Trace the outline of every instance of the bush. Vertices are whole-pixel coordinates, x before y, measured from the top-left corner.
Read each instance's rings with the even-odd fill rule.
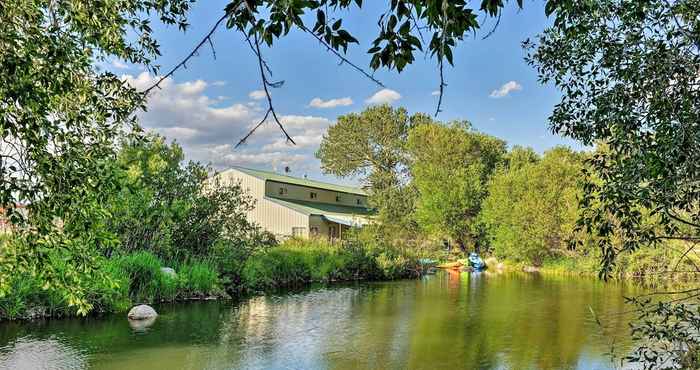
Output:
[[[50,316],[70,316],[82,313],[80,309],[85,308],[94,312],[102,312],[122,310],[129,307],[128,290],[122,288],[123,284],[120,277],[115,270],[108,268],[109,264],[106,259],[98,257],[95,261],[94,269],[103,273],[91,275],[89,279],[81,273],[73,270],[71,259],[76,257],[69,250],[61,248],[45,248],[42,255],[48,260],[46,266],[50,266],[50,274],[54,276],[64,276],[62,284],[79,284],[79,296],[80,304],[76,304],[70,295],[66,294],[63,287],[46,278],[46,270],[18,269],[9,274],[3,274],[2,278],[7,288],[6,294],[0,295],[0,319],[9,319],[30,318]],[[14,253],[16,249],[26,247],[26,241],[20,238],[12,240],[3,240],[1,247],[5,255]]]
[[[416,259],[397,248],[377,244],[354,237],[339,243],[330,243],[322,239],[289,239],[279,246],[253,255],[246,263],[243,269],[242,278],[244,288],[251,290],[260,290],[304,284],[310,282],[326,282],[342,280],[379,279],[395,279],[409,276],[414,273],[412,267],[416,267]]]
[[[700,258],[694,253],[683,254],[690,246],[683,242],[676,241],[654,247],[644,247],[630,253],[619,255],[614,272],[615,277],[621,279],[630,279],[651,287],[662,287],[670,285],[689,283],[696,283],[698,274],[695,266],[700,266]]]

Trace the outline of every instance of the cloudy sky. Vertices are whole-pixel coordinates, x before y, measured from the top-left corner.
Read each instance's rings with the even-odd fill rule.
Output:
[[[266,123],[243,147],[235,148],[236,144],[265,113],[267,105],[261,86],[256,59],[240,34],[222,27],[213,37],[216,60],[208,47],[150,96],[148,111],[141,115],[142,125],[180,143],[190,159],[208,163],[219,169],[235,165],[279,171],[288,165],[294,175],[353,184],[357,179],[337,179],[321,174],[318,160],[314,156],[323,134],[339,115],[360,111],[369,105],[386,103],[405,107],[411,112],[434,112],[437,102],[438,74],[435,61],[422,55],[401,73],[378,71],[375,76],[385,84],[386,88],[379,87],[346,65],[342,65],[309,35],[293,32],[270,49],[261,50],[273,71],[272,80],[284,82],[283,87],[271,90],[276,111],[297,144],[289,145],[273,122]],[[526,2],[524,10],[518,10],[512,1],[507,6],[497,31],[485,41],[481,39],[493,26],[493,20],[486,19],[481,32],[466,39],[455,52],[455,67],[446,67],[446,88],[440,120],[467,119],[479,130],[506,139],[510,145],[525,145],[541,152],[557,144],[576,145],[550,133],[547,126],[547,118],[560,94],[552,87],[539,84],[534,70],[526,64],[520,43],[527,38],[535,37],[551,21],[544,17],[543,2]],[[190,18],[191,27],[184,33],[171,28],[156,28],[163,56],[157,62],[165,71],[182,59],[218,19],[227,1],[210,0],[195,3]],[[344,25],[362,44],[350,46],[348,58],[363,67],[368,65],[367,46],[377,35],[376,15],[384,8],[372,8],[386,2],[365,2],[368,12],[345,15]],[[115,60],[106,66],[138,88],[150,86],[156,77],[144,71],[142,67]]]

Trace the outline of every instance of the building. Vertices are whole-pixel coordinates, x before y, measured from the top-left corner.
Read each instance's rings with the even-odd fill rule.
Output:
[[[292,236],[302,237],[317,236],[338,239],[352,227],[360,227],[368,223],[372,213],[367,204],[367,194],[362,189],[287,176],[271,172],[238,167],[234,167],[219,174],[219,179],[224,183],[240,183],[256,201],[255,208],[248,213],[249,220],[256,223],[281,238]]]

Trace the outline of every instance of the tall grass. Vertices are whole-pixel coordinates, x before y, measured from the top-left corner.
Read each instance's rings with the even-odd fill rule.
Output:
[[[409,276],[416,264],[414,258],[404,255],[393,249],[379,248],[355,240],[345,241],[341,243],[330,243],[323,239],[289,239],[280,245],[265,251],[254,254],[245,264],[242,275],[243,285],[250,290],[262,290],[286,286],[293,286],[313,282],[324,282],[345,280],[374,279],[394,279]]]

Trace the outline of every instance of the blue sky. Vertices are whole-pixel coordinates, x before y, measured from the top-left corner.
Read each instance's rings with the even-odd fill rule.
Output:
[[[265,103],[257,92],[261,87],[257,62],[241,35],[222,27],[213,38],[217,56],[216,61],[207,47],[151,97],[148,112],[141,115],[143,125],[179,142],[184,148],[188,158],[208,163],[219,169],[234,165],[277,170],[289,165],[294,175],[353,184],[357,179],[336,179],[320,174],[319,161],[313,157],[321,136],[338,115],[362,110],[373,102],[386,102],[407,108],[411,112],[434,113],[437,102],[438,74],[435,60],[422,55],[401,73],[380,70],[374,75],[386,85],[386,92],[348,66],[338,64],[338,60],[309,35],[294,31],[271,48],[262,50],[273,71],[273,79],[286,81],[283,87],[272,91],[275,108],[299,145],[287,145],[274,125],[266,124],[243,148],[234,149],[235,144],[264,113]],[[485,19],[483,29],[474,36],[467,37],[454,52],[455,67],[445,68],[447,86],[440,120],[467,119],[478,130],[504,139],[511,145],[525,145],[541,152],[557,144],[576,145],[549,132],[546,119],[560,96],[554,87],[539,84],[534,69],[525,63],[521,41],[538,35],[550,21],[544,15],[543,2],[526,1],[524,9],[519,10],[514,1],[507,3],[498,30],[486,40],[481,39],[493,26],[494,19]],[[156,35],[161,45],[162,56],[157,62],[165,71],[182,59],[218,19],[227,1],[211,0],[195,3],[190,16],[190,27],[185,34],[173,28],[157,27]],[[369,58],[366,51],[377,32],[376,20],[386,5],[386,1],[365,1],[365,11],[342,12],[345,26],[362,44],[349,47],[348,59],[363,67],[368,66]],[[139,88],[147,86],[155,79],[140,67],[115,61],[108,67]],[[476,8],[480,2],[471,1]]]

